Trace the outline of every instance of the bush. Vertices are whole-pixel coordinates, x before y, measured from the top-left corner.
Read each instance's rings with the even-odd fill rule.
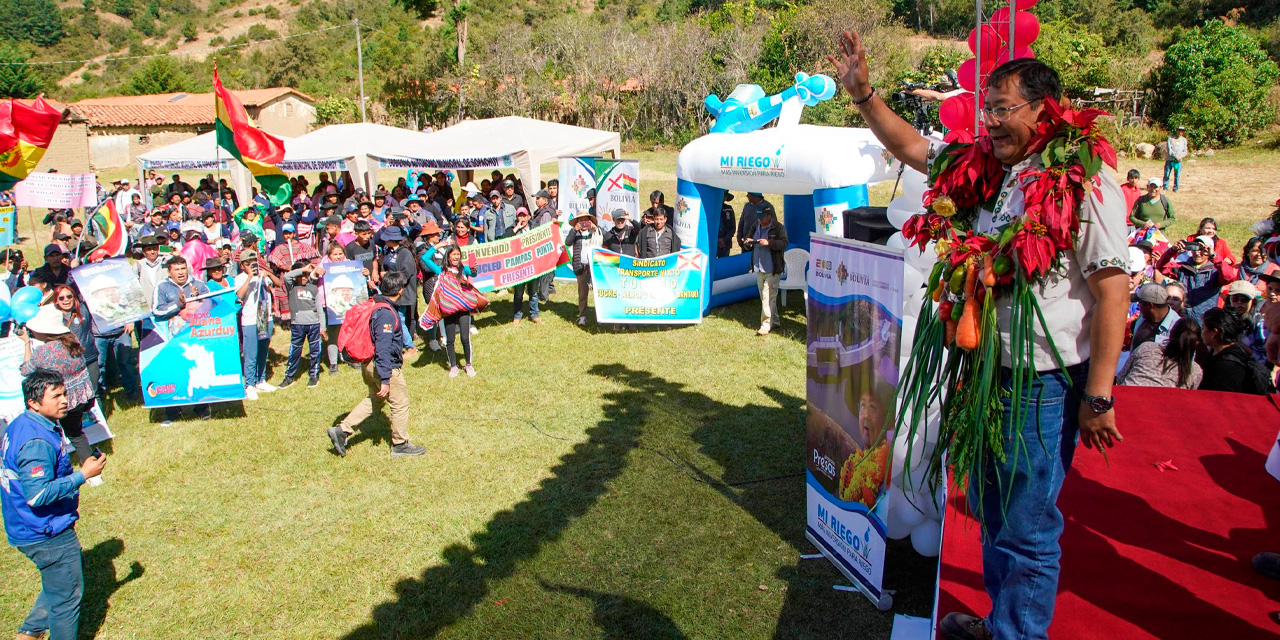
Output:
[[[193,21],[188,20],[183,25],[181,32],[183,39],[188,42],[197,40],[198,36],[198,31],[196,26]]]
[[[1036,57],[1058,71],[1061,77],[1064,93],[1073,98],[1091,95],[1093,87],[1114,87],[1114,82],[1110,71],[1115,59],[1108,51],[1102,37],[1066,20],[1058,20],[1043,24],[1040,35],[1033,45]]]
[[[162,56],[149,59],[145,65],[133,74],[126,88],[126,93],[133,95],[147,95],[188,91],[191,85],[189,78],[174,58],[167,56]]]
[[[269,29],[259,23],[252,24],[247,32],[248,39],[252,41],[265,40],[273,39],[279,36],[278,32]]]
[[[316,114],[315,124],[320,126],[334,124],[350,123],[359,121],[359,112],[357,103],[350,98],[343,96],[330,96],[320,100],[315,104]]]
[[[1152,114],[1170,129],[1185,125],[1189,139],[1197,146],[1231,145],[1245,140],[1274,120],[1275,110],[1268,100],[1268,90],[1280,74],[1275,62],[1269,60],[1257,42],[1241,27],[1228,26],[1218,21],[1211,21],[1198,28],[1189,31],[1166,51],[1162,64],[1153,75],[1153,86],[1158,94]]]
[[[281,14],[278,8],[272,5],[269,5],[263,9],[262,14],[268,19],[275,19],[277,20],[281,18]]]
[[[17,64],[0,65],[0,98],[31,98],[40,94],[44,89],[45,81],[33,67]],[[18,48],[8,44],[0,44],[0,62],[7,63],[26,63],[30,57]]]

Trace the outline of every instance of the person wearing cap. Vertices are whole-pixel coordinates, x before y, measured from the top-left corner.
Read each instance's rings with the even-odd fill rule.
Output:
[[[1146,185],[1146,193],[1139,196],[1130,210],[1129,223],[1138,230],[1147,229],[1166,230],[1176,222],[1176,214],[1172,205],[1166,196],[1162,194],[1160,182],[1155,178],[1151,178]]]
[[[646,212],[652,215],[653,225],[642,227],[638,233],[636,242],[637,258],[651,258],[678,252],[682,249],[682,245],[673,227],[669,226],[668,206],[657,206]]]
[[[35,369],[21,383],[25,409],[6,426],[0,439],[0,464],[4,479],[0,487],[0,503],[7,540],[33,562],[41,573],[41,590],[31,611],[19,628],[17,639],[24,640],[47,638],[51,640],[78,638],[81,600],[84,587],[82,548],[75,529],[78,519],[79,490],[87,480],[99,477],[108,458],[100,453],[82,458],[80,471],[74,470],[71,459],[63,444],[64,428],[59,424],[66,419],[69,405],[65,377],[52,370]]]
[[[1153,341],[1162,349],[1167,344],[1172,327],[1182,316],[1170,308],[1168,302],[1168,292],[1163,285],[1151,281],[1140,286],[1136,293],[1139,315],[1134,321],[1131,330],[1130,350],[1134,350],[1143,343]]]
[[[33,271],[33,274],[39,273],[48,277],[51,284],[66,284],[69,278],[70,269],[67,265],[67,255],[63,247],[54,243],[45,246],[44,253],[45,263]]]
[[[317,236],[314,244],[317,254],[322,256],[327,255],[329,248],[335,244],[341,245],[340,236],[341,232],[342,218],[335,215],[331,215],[322,221],[323,229]]]
[[[591,253],[593,249],[603,246],[603,234],[598,230],[595,216],[589,209],[576,214],[569,222],[572,228],[565,238],[564,245],[569,252],[571,260],[570,265],[577,281],[578,297],[578,326],[587,326],[587,304],[592,281],[591,262]]]
[[[734,199],[734,195],[726,190],[723,197],[720,221],[717,237],[717,248],[716,253],[717,257],[726,257],[730,254],[736,229],[736,215],[733,206],[729,203]]]
[[[1239,262],[1234,255],[1225,239],[1217,234],[1217,224],[1215,219],[1211,217],[1205,217],[1200,221],[1196,233],[1188,235],[1185,239],[1189,242],[1201,237],[1207,237],[1213,241],[1215,259],[1237,266]]]
[[[530,228],[535,228],[553,223],[557,218],[557,212],[550,204],[550,193],[544,189],[537,192],[534,197],[536,208],[531,217]],[[554,281],[554,272],[549,272],[538,278],[538,294],[540,298],[540,303],[546,304],[550,296],[555,292]]]
[[[186,259],[180,255],[172,255],[165,263],[167,277],[158,284],[152,309],[153,322],[158,325],[167,322],[172,326],[180,322],[180,314],[190,306],[197,306],[199,302],[191,302],[193,298],[209,293],[208,287],[201,281],[190,276],[190,267]],[[166,406],[164,410],[161,426],[168,427],[181,415],[182,406]],[[207,420],[211,417],[210,409],[207,403],[192,405],[193,412],[196,417]]]
[[[1190,242],[1181,240],[1171,245],[1155,266],[1166,276],[1181,283],[1187,292],[1182,314],[1199,322],[1206,311],[1216,307],[1220,289],[1237,277],[1237,268],[1214,255],[1214,239],[1207,236],[1202,236]],[[1184,251],[1191,252],[1187,262],[1178,262],[1173,259]]]
[[[1172,172],[1173,178],[1173,191],[1178,192],[1180,183],[1180,176],[1182,160],[1189,154],[1189,144],[1185,136],[1185,126],[1178,126],[1174,134],[1169,137],[1166,142],[1166,156],[1164,168],[1164,178],[1163,185],[1164,189],[1169,189],[1169,179]]]
[[[611,214],[613,224],[608,231],[603,234],[603,247],[607,250],[627,256],[636,257],[636,242],[641,228],[631,220],[629,212],[621,208],[617,208]]]
[[[1266,350],[1266,341],[1268,334],[1265,329],[1265,324],[1262,312],[1263,300],[1256,287],[1246,281],[1237,280],[1230,283],[1226,288],[1227,306],[1233,309],[1244,319],[1250,322],[1252,327],[1241,336],[1240,343],[1263,366],[1269,368]]]
[[[767,205],[756,208],[756,224],[748,233],[746,249],[751,251],[752,256],[751,265],[756,277],[762,306],[760,327],[757,334],[763,336],[781,325],[781,317],[778,310],[777,301],[780,279],[785,266],[783,256],[789,240],[784,226],[777,221],[772,205]]]
[[[539,280],[535,279],[517,284],[513,286],[513,324],[519,324],[525,315],[524,300],[526,293],[528,296],[528,317],[532,323],[541,324],[538,292]],[[510,235],[514,236],[526,233],[531,229],[529,210],[521,206],[516,213],[516,223],[512,228]]]
[[[766,206],[773,208],[772,204],[764,198],[760,192],[747,192],[747,203],[743,205],[736,232],[736,240],[742,252],[747,252],[746,240],[750,237],[749,233],[756,223],[757,211]]]
[[[400,315],[401,338],[404,350],[411,356],[417,354],[410,323],[418,320],[415,314],[418,285],[418,266],[410,242],[400,225],[393,224],[383,228],[379,234],[385,248],[379,262],[379,279],[378,284],[390,274],[396,272],[404,276],[404,282],[400,286],[404,290],[394,303],[395,310]]]
[[[516,181],[509,177],[502,181],[501,186],[503,204],[514,210],[526,206],[525,198],[516,192]]]
[[[167,230],[166,223],[164,219],[164,210],[160,207],[155,207],[149,211],[146,219],[140,224],[133,226],[130,230],[130,240],[136,246],[138,242],[142,237],[149,236],[159,236],[167,234]]]
[[[133,268],[138,277],[144,293],[153,309],[156,303],[155,296],[156,289],[160,282],[166,277],[165,266],[168,256],[161,254],[159,250],[160,240],[157,236],[149,234],[140,238],[137,243],[141,246],[142,257],[133,263]]]
[[[20,249],[10,248],[0,250],[0,258],[7,270],[4,282],[11,294],[25,286],[29,267],[28,263]]]
[[[473,198],[473,207],[479,207],[480,211],[478,217],[484,222],[484,237],[487,242],[498,240],[510,235],[517,219],[515,208],[504,203],[499,192],[495,190],[489,192],[487,202],[483,202],[478,198]]]
[[[271,335],[274,329],[272,318],[272,287],[283,288],[283,282],[269,269],[261,269],[257,252],[250,249],[242,252],[239,258],[241,271],[234,280],[236,295],[241,304],[240,317],[240,331],[246,399],[257,400],[259,392],[272,392],[278,388],[266,381],[266,367]]]

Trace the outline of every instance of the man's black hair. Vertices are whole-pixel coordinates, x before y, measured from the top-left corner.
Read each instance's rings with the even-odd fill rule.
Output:
[[[379,288],[383,295],[390,297],[394,297],[402,292],[408,281],[407,277],[403,272],[393,271],[384,275],[379,284]]]
[[[356,232],[371,231],[372,227],[370,223],[366,220],[357,220],[353,226],[353,231]]]
[[[43,284],[50,288],[54,283],[52,279],[52,276],[43,271],[36,270],[29,273],[27,277],[28,284],[32,285]]]
[[[1139,170],[1135,169],[1129,169],[1125,178],[1129,180],[1136,179],[1141,177]]]
[[[171,268],[176,265],[187,265],[188,263],[185,257],[178,255],[174,255],[167,261],[166,266],[167,268]]]
[[[38,405],[43,402],[46,392],[57,387],[65,387],[64,377],[59,373],[50,369],[38,368],[22,380],[22,387],[24,399],[28,406],[33,402]]]
[[[1057,100],[1061,98],[1062,89],[1060,77],[1057,71],[1036,58],[1019,58],[1005,63],[996,68],[989,76],[987,82],[987,87],[1002,87],[1012,79],[1017,78],[1020,93],[1024,100],[1031,101],[1041,100],[1047,97]]]
[[[665,195],[661,190],[656,190],[651,193],[649,198],[650,202],[656,201],[661,202],[665,204]]]
[[[291,270],[297,270],[303,268],[310,262],[306,260],[297,260],[291,265]]]
[[[547,181],[546,185],[547,187],[554,186],[559,186],[559,182],[557,178],[550,179],[552,180]]]

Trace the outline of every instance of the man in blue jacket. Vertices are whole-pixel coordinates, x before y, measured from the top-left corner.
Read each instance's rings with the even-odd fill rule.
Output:
[[[370,334],[374,349],[374,357],[362,365],[363,379],[369,391],[368,396],[360,401],[338,425],[327,430],[335,451],[341,456],[346,456],[347,440],[357,426],[385,404],[389,407],[391,434],[391,455],[395,457],[423,455],[425,447],[411,443],[408,436],[409,408],[409,397],[402,369],[403,365],[402,316],[393,309],[401,299],[407,292],[408,275],[400,271],[389,271],[382,277],[379,287],[381,293],[372,297],[372,301],[379,304],[370,314]]]
[[[17,635],[18,640],[74,640],[77,636],[83,584],[81,546],[74,528],[78,515],[79,488],[90,478],[100,475],[107,459],[100,453],[83,461],[80,471],[74,471],[58,421],[66,415],[68,406],[63,378],[56,372],[38,369],[23,381],[23,392],[28,410],[8,425],[0,442],[0,502],[8,542],[33,561],[41,572],[42,590]]]

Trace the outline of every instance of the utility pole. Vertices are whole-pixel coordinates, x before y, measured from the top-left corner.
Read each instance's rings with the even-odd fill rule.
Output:
[[[358,71],[360,98],[360,108],[361,122],[367,122],[366,111],[366,102],[364,85],[361,35],[358,17],[353,19],[353,25],[355,29],[357,46]]]

